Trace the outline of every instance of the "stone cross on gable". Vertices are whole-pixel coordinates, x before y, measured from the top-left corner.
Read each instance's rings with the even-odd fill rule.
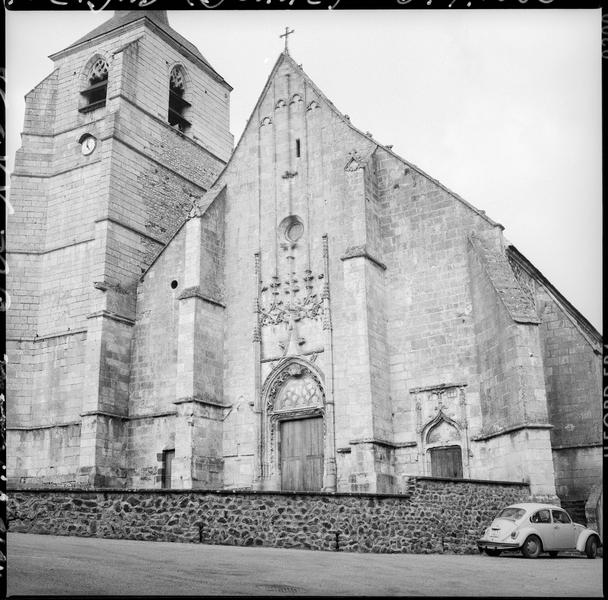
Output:
[[[281,38],[285,37],[285,47],[284,52],[289,55],[288,46],[288,36],[292,34],[296,30],[289,30],[289,26],[285,28],[285,33],[280,35],[279,37]]]

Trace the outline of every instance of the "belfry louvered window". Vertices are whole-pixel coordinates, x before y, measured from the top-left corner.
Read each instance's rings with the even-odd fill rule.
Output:
[[[169,92],[168,123],[172,126],[176,127],[184,133],[192,124],[185,118],[186,110],[192,105],[184,99],[185,91],[185,79],[183,69],[177,66],[172,69],[170,77]]]
[[[106,101],[108,77],[108,65],[105,59],[99,58],[93,64],[88,75],[88,87],[80,92],[87,102],[78,110],[81,112],[88,112],[96,109],[105,106]]]

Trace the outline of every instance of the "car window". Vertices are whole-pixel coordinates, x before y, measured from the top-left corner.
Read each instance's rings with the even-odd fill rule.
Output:
[[[571,522],[570,518],[569,517],[564,511],[558,510],[553,510],[552,513],[554,522],[567,524]]]
[[[533,514],[530,519],[531,523],[551,523],[550,512],[548,509],[542,509]]]
[[[498,514],[496,518],[503,518],[513,520],[517,520],[523,517],[526,511],[523,509],[512,507],[507,507]]]

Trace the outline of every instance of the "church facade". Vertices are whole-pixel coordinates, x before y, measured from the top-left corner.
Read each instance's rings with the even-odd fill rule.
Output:
[[[11,309],[8,313],[8,480],[19,486],[242,489],[398,493],[405,489],[409,475],[528,482],[535,497],[581,502],[601,479],[601,338],[592,326],[503,235],[502,226],[349,122],[285,51],[279,56],[236,148],[229,132],[229,85],[194,47],[171,28],[163,11],[117,11],[110,20],[55,56],[53,72],[27,95],[25,125],[12,179],[13,214],[9,229]]]

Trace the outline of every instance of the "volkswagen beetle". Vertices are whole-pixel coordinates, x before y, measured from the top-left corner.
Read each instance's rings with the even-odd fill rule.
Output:
[[[573,522],[565,510],[555,505],[534,503],[522,503],[511,505],[501,510],[481,538],[476,542],[480,552],[485,552],[490,556],[499,556],[503,550],[519,550],[526,558],[535,558],[545,551],[554,558],[561,551],[578,551],[585,554],[589,558],[595,558],[602,543],[597,532]]]

